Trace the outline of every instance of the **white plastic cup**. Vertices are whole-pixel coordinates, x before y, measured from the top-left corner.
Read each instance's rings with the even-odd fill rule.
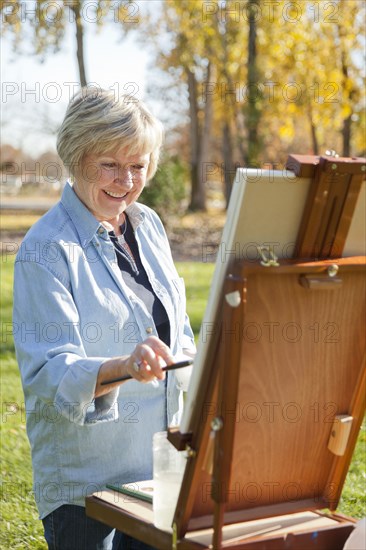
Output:
[[[177,451],[173,445],[167,440],[167,432],[156,432],[153,437],[153,477],[154,481],[153,510],[154,524],[156,528],[172,532],[172,523],[182,482],[185,464],[185,460],[182,452]]]

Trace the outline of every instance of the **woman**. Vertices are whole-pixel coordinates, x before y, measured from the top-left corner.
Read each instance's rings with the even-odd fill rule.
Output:
[[[166,376],[162,368],[182,352],[194,354],[194,339],[185,310],[184,286],[175,269],[167,239],[160,220],[150,208],[136,202],[146,183],[155,174],[162,140],[162,127],[141,102],[133,102],[127,97],[116,98],[111,91],[92,92],[83,89],[71,101],[58,134],[57,146],[58,154],[72,175],[72,185],[67,183],[60,201],[32,227],[24,239],[15,263],[14,318],[16,351],[26,400],[27,430],[31,445],[36,499],[49,548],[63,550],[148,548],[143,544],[86,517],[84,505],[86,495],[102,489],[108,483],[123,483],[152,478],[152,434],[179,422],[183,399],[174,370]],[[108,384],[102,383],[129,374],[135,380]]]

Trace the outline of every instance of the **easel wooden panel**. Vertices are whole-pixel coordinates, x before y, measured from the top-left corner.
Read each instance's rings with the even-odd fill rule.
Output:
[[[359,402],[360,396],[365,394],[365,267],[364,258],[359,263],[354,259],[339,259],[342,284],[334,289],[309,290],[300,285],[302,275],[323,276],[330,263],[320,262],[287,264],[276,268],[268,268],[245,263],[240,266],[236,279],[241,290],[243,318],[226,325],[230,306],[224,305],[224,319],[220,336],[221,372],[234,363],[232,352],[240,345],[239,377],[236,394],[232,390],[215,402],[214,396],[206,396],[205,409],[210,415],[201,416],[201,423],[209,422],[211,418],[220,417],[224,423],[219,435],[226,441],[217,441],[217,445],[224,448],[227,443],[226,424],[236,426],[231,459],[231,472],[225,472],[225,463],[220,459],[220,475],[214,472],[213,488],[225,505],[224,523],[247,520],[301,510],[325,508],[336,509],[343,480],[331,474],[340,458],[331,454],[327,447],[335,414],[348,414],[354,417],[353,434],[349,441],[349,461],[356,440],[365,405]],[[187,528],[202,528],[213,522],[213,503],[210,497],[211,484],[205,472],[199,481],[195,478],[196,497],[191,512],[187,511],[188,496],[179,503],[176,519],[178,525],[185,525],[184,515],[190,517]],[[195,461],[202,463],[201,453],[206,453],[210,437],[206,429]],[[220,487],[215,487],[215,477],[220,480]],[[232,292],[232,279],[227,290]],[[190,487],[185,479],[182,487]]]

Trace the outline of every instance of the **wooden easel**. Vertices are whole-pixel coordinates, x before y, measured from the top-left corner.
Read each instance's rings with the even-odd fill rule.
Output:
[[[187,465],[174,518],[172,535],[154,528],[146,504],[112,503],[110,495],[87,497],[87,511],[91,516],[155,546],[160,550],[175,548],[183,550],[203,548],[226,549],[341,549],[353,528],[353,520],[335,513],[365,410],[365,257],[342,258],[342,251],[362,180],[365,159],[323,159],[293,156],[287,165],[301,176],[310,169],[313,179],[296,246],[296,259],[276,262],[233,261],[229,267],[222,294],[219,327],[212,342],[189,433],[170,430],[168,438],[179,449],[187,449]],[[334,513],[312,512],[328,508]]]
[[[365,159],[360,158],[328,157],[316,157],[300,155],[291,155],[287,162],[287,168],[295,173],[299,177],[311,177],[312,181],[297,240],[296,251],[296,258],[334,258],[341,257],[360,191],[362,183],[366,176],[365,165]]]

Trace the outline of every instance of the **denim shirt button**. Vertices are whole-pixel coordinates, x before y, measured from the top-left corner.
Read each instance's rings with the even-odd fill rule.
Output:
[[[148,334],[152,334],[153,330],[153,328],[151,327],[147,327],[146,329],[146,333]]]

